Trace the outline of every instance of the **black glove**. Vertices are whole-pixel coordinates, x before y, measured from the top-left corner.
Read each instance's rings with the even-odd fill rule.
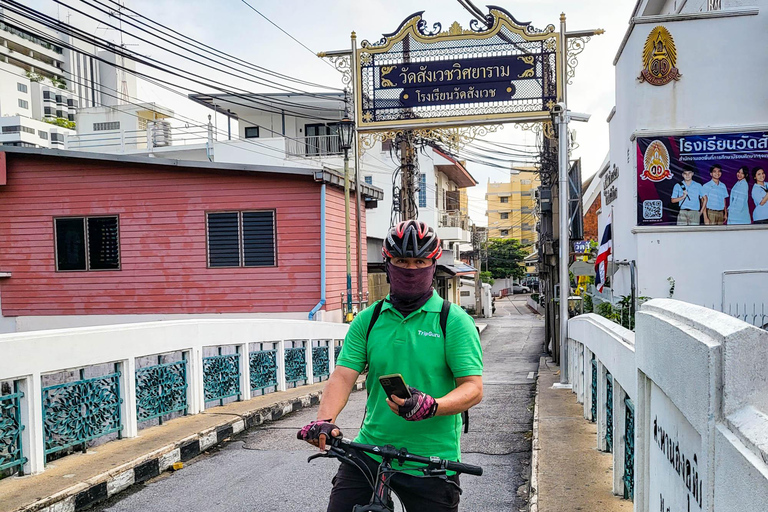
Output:
[[[332,433],[335,429],[339,431],[338,437],[341,436],[340,430],[338,426],[332,423],[330,419],[326,420],[316,420],[305,426],[297,433],[297,439],[306,441],[323,449],[324,448],[325,441],[338,436],[333,436]],[[325,435],[325,439],[321,439],[321,435]]]
[[[398,414],[408,421],[418,421],[430,418],[435,416],[438,406],[437,402],[433,397],[414,388],[409,386],[411,397],[405,400],[404,405],[398,405]]]

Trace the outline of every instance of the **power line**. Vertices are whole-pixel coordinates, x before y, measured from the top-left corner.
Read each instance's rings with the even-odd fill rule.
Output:
[[[107,0],[114,4],[120,6],[137,17],[148,21],[168,31],[169,33],[177,35],[181,37],[170,36],[179,41],[202,50],[205,49],[211,53],[219,54],[225,57],[231,62],[235,62],[243,66],[289,81],[306,85],[338,91],[343,90],[336,88],[327,86],[307,81],[277,72],[257,65],[217,49],[191,37],[181,33],[168,26],[165,25],[121,4],[114,0]],[[104,6],[105,4],[99,0],[93,0],[97,3]],[[137,22],[148,27],[150,26],[146,23],[139,21]],[[194,45],[183,40],[193,41]]]
[[[316,96],[313,94],[291,86],[286,86],[273,81],[258,76],[252,73],[242,71],[220,61],[204,55],[196,51],[180,48],[185,51],[214,63],[222,65],[231,70],[237,73],[243,73],[245,76],[238,74],[230,73],[235,77],[257,84],[273,88],[285,92],[296,92],[311,96]],[[151,42],[146,39],[126,30],[121,27],[116,27],[97,18],[72,7],[60,0],[52,0],[56,3],[66,7],[106,26],[119,31],[136,39],[167,52],[172,55],[203,65],[215,70],[228,73],[227,69],[216,67],[187,56],[156,43]],[[136,28],[142,32],[158,39],[164,39],[159,36],[127,20],[123,20],[120,16],[119,21]],[[94,5],[87,0],[79,0],[83,3],[94,9],[111,17],[116,17],[114,12],[106,10]],[[316,107],[305,106],[305,108],[313,108],[319,110],[328,110]]]
[[[255,8],[245,0],[241,0],[243,3],[266,20],[282,32],[304,48],[315,56],[317,56],[316,52],[312,50],[303,43],[287,32],[258,10]],[[331,64],[324,60],[322,61],[334,69],[335,69]]]
[[[11,0],[2,0],[7,4],[6,9],[53,29],[75,38],[123,57],[127,57],[136,62],[192,82],[215,89],[258,105],[265,105],[270,108],[263,107],[259,108],[247,104],[231,101],[231,103],[272,113],[278,113],[287,112],[301,118],[331,121],[335,119],[312,116],[308,116],[288,109],[272,106],[265,102],[246,96],[254,94],[246,91],[246,95],[228,90],[221,87],[221,82],[212,81],[213,84],[199,80],[189,78],[190,73],[185,70],[168,65],[151,58],[148,60],[158,62],[159,64],[149,62],[116,47],[111,43],[101,38],[87,34],[78,29]],[[181,88],[196,94],[205,94],[197,90],[143,73],[118,64],[109,62],[103,58],[73,46],[63,40],[58,40],[58,44],[77,53],[87,55],[94,59],[116,68],[140,77],[152,78],[156,81]],[[162,65],[179,71],[170,71],[162,67]],[[26,26],[36,32],[41,33],[33,27]],[[49,35],[43,33],[44,38],[51,39]],[[198,75],[192,75],[202,78]]]

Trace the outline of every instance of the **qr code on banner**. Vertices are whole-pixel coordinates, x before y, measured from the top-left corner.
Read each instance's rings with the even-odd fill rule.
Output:
[[[647,220],[657,220],[662,219],[662,200],[645,200],[643,203],[643,218]]]

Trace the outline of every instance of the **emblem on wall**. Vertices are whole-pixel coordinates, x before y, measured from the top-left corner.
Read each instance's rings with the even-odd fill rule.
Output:
[[[669,31],[664,26],[657,26],[651,31],[646,40],[643,52],[643,63],[644,67],[638,80],[645,81],[652,85],[659,86],[667,84],[673,80],[679,80],[681,75],[676,66],[677,55],[674,41]]]
[[[644,155],[644,172],[640,175],[641,179],[657,182],[667,179],[672,179],[672,174],[669,167],[670,162],[670,158],[668,150],[662,142],[658,140],[654,140],[649,145]]]

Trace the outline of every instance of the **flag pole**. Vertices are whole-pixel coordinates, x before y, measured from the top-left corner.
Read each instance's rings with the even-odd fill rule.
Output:
[[[614,285],[615,263],[615,252],[613,232],[614,232],[613,220],[614,214],[614,207],[615,206],[611,205],[610,218],[611,230],[610,234],[611,248],[611,266],[609,271],[610,273],[611,284],[610,288],[611,292],[611,307],[614,308]]]

